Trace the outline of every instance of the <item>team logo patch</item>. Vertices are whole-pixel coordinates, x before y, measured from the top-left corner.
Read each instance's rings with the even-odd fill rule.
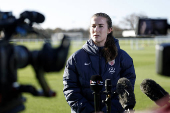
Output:
[[[111,74],[115,73],[115,68],[111,67],[110,67],[108,71],[109,71],[110,75]]]
[[[109,61],[108,64],[112,66],[115,64],[115,60],[111,60],[113,61]]]

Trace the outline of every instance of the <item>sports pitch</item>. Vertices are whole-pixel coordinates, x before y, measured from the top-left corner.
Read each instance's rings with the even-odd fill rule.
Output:
[[[132,49],[132,44],[128,41],[120,40],[120,47],[128,53],[133,59],[136,75],[135,92],[136,102],[135,111],[139,111],[144,109],[148,109],[153,107],[156,106],[154,102],[149,99],[146,95],[141,92],[140,87],[141,82],[145,79],[148,78],[152,79],[162,86],[167,92],[170,92],[170,77],[167,77],[156,74],[155,63],[155,44],[150,42],[145,42],[145,41],[138,45],[138,46],[134,44]],[[46,73],[45,76],[49,85],[53,90],[57,92],[57,96],[48,98],[49,97],[37,97],[30,95],[32,94],[24,93],[23,95],[27,100],[24,104],[26,108],[25,110],[20,113],[71,113],[70,108],[66,101],[62,91],[63,89],[62,77],[63,75],[63,68],[61,71],[53,73]],[[30,65],[26,67],[21,69],[18,69],[18,80],[19,84],[31,84],[35,86],[35,87],[39,89],[40,87],[36,79],[34,71],[33,71],[31,66]],[[42,47],[42,43],[36,42],[26,42],[21,44],[25,45],[29,50],[41,49],[40,48]],[[74,45],[77,42],[73,42],[72,41],[68,57],[69,56],[74,52],[80,48],[81,48],[83,43]]]

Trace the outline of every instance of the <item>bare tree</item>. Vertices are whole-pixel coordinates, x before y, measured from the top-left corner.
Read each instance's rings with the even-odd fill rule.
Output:
[[[118,25],[114,25],[112,26],[113,28],[113,36],[121,38],[119,37],[122,37],[122,33],[123,29],[121,29]]]
[[[131,14],[127,16],[122,20],[124,21],[121,21],[121,23],[128,27],[130,29],[136,30],[134,29],[136,29],[136,25],[139,17],[140,18],[143,17],[141,18],[146,18],[148,17],[144,14],[138,14],[134,13],[132,14]]]

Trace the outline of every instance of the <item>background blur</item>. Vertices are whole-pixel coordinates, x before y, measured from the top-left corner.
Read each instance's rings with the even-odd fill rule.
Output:
[[[90,19],[92,15],[99,12],[103,12],[108,14],[112,18],[113,24],[113,35],[119,40],[121,48],[128,52],[133,59],[136,73],[137,77],[135,85],[135,94],[137,102],[135,108],[136,111],[150,108],[157,105],[141,92],[140,87],[141,82],[146,78],[150,78],[154,80],[162,86],[168,92],[170,92],[170,86],[169,84],[170,78],[163,76],[157,74],[155,68],[155,45],[163,43],[170,43],[170,38],[169,33],[164,36],[157,36],[139,37],[135,35],[136,24],[139,17],[152,18],[163,18],[168,19],[168,24],[170,20],[170,13],[169,15],[170,7],[169,8],[170,1],[168,0],[130,0],[82,0],[84,1],[76,0],[45,0],[47,1],[39,0],[17,0],[13,1],[9,0],[0,0],[0,11],[12,11],[14,16],[19,16],[20,13],[26,10],[37,11],[45,15],[46,19],[44,23],[34,26],[37,28],[48,36],[54,46],[58,46],[59,42],[64,33],[71,37],[71,46],[68,57],[74,52],[81,48],[82,46],[89,37],[89,31]],[[67,103],[62,92],[63,86],[62,82],[63,70],[59,72],[55,73],[48,73],[45,76],[51,88],[57,92],[57,96],[53,98],[35,97],[30,94],[23,94],[27,99],[26,105],[26,109],[23,113],[68,113],[70,112],[70,108]],[[23,45],[29,48],[29,50],[38,50],[42,48],[43,41],[42,37],[37,36],[32,34],[25,37],[18,35],[14,36],[11,40],[16,44]],[[35,77],[35,74],[30,65],[25,68],[18,70],[18,82],[22,84],[31,84],[38,88],[40,87]]]
[[[40,12],[45,15],[46,19],[44,23],[41,24],[43,28],[48,30],[50,32],[60,32],[63,30],[73,30],[84,32],[88,31],[91,16],[96,13],[101,12],[107,13],[111,18],[113,22],[113,26],[115,31],[117,30],[128,29],[134,29],[136,25],[135,26],[136,22],[135,16],[140,17],[161,18],[167,18],[169,22],[170,21],[170,17],[169,13],[170,7],[169,8],[170,1],[168,0],[114,0],[70,0],[23,0],[17,0],[13,1],[9,0],[0,0],[0,11],[12,11],[14,15],[19,16],[20,13],[26,10],[34,10]],[[88,36],[84,34],[84,38]]]

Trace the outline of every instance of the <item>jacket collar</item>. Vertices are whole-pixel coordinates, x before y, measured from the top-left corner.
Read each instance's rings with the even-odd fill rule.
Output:
[[[82,49],[83,49],[88,53],[94,55],[98,55],[100,51],[103,47],[99,47],[95,45],[92,39],[91,38],[88,40],[87,41],[83,46]],[[117,48],[119,51],[120,48],[118,39],[116,39],[113,37]]]

